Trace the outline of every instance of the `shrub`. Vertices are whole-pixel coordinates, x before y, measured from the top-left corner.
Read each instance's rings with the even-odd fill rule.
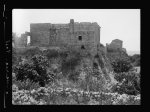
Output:
[[[125,93],[126,94],[135,95],[140,93],[140,77],[138,73],[130,72],[126,73],[123,73],[117,74],[116,73],[115,78],[119,83],[117,84],[113,87],[114,91],[119,93],[121,94]]]
[[[22,63],[21,63],[17,66],[15,67],[16,79],[19,80],[23,81],[29,79],[34,82],[39,82],[40,85],[43,86],[45,85],[45,83],[49,82],[52,78],[54,74],[53,74],[49,72],[49,73],[47,72],[48,62],[46,58],[46,57],[39,55],[34,55],[31,60],[27,60],[26,62]]]
[[[44,51],[44,55],[49,59],[58,57],[59,56],[59,52],[57,50],[53,49],[46,49],[48,50]]]
[[[75,82],[78,81],[79,75],[80,74],[79,71],[73,71],[69,74],[68,78],[73,81]]]
[[[18,90],[17,86],[15,85],[13,85],[12,90],[13,90],[12,95],[12,103],[16,105],[19,104],[27,104],[34,105],[32,104],[41,105],[49,105],[53,104],[57,105],[62,105],[66,104],[69,105],[73,104],[86,105],[140,105],[140,99],[141,99],[140,95],[135,96],[131,95],[123,94],[121,95],[117,93],[107,93],[101,92],[83,91],[78,89],[68,88],[55,88],[47,87],[49,88],[41,87],[39,88],[35,90],[35,89],[28,91],[30,90]]]
[[[140,66],[140,55],[138,54],[134,54],[136,55],[130,56],[130,59],[134,66]]]
[[[99,64],[101,68],[104,68],[104,63],[102,59],[102,55],[98,54],[94,57],[97,58]]]
[[[117,52],[117,50],[112,48],[107,48],[107,52],[111,53],[116,52]]]
[[[69,51],[63,51],[63,50],[59,52],[59,56],[63,59],[64,59],[69,55]]]
[[[28,78],[27,80],[21,81],[15,81],[14,83],[18,88],[20,90],[24,89],[25,90],[29,90],[36,89],[40,87],[39,83],[34,83],[36,82],[30,81]]]
[[[31,57],[37,54],[42,54],[42,53],[38,47],[33,47],[35,48],[30,48],[25,50],[25,51],[20,54],[26,56],[31,56]]]
[[[94,100],[94,99],[91,98],[89,102],[88,101],[88,105],[99,105],[99,102]]]
[[[71,52],[70,52],[68,56],[64,59],[63,59],[61,67],[61,69],[63,73],[64,74],[71,73],[71,71],[74,71],[76,66],[79,65],[79,64],[81,60],[81,55],[78,53],[74,51],[73,51]]]
[[[14,71],[16,74],[16,80],[21,80],[21,81],[25,80],[30,77],[31,78],[33,78],[30,80],[37,80],[34,78],[38,78],[34,76],[37,75],[38,75],[36,71],[34,71],[33,66],[34,65],[30,62],[26,63],[19,63],[19,65],[15,66]]]
[[[95,91],[104,91],[106,86],[106,80],[102,73],[101,73],[97,70],[93,70],[93,69],[89,67],[85,67],[87,68],[84,68],[84,71],[86,75],[85,74],[85,79],[80,80],[78,83],[79,88],[84,89],[82,90]]]
[[[119,57],[117,58],[111,63],[114,70],[114,72],[119,73],[123,72],[127,72],[133,68],[133,66],[131,64],[130,60],[127,58],[123,57]]]

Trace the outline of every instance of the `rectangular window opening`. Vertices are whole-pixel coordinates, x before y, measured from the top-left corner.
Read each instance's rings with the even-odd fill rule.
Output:
[[[82,36],[78,36],[78,39],[81,40],[82,40]]]

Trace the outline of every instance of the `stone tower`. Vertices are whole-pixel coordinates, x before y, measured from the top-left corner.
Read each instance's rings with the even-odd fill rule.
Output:
[[[70,19],[69,28],[71,33],[74,33],[74,20],[72,19]]]

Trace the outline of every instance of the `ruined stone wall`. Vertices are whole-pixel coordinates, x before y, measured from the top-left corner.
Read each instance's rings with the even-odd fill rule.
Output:
[[[85,52],[89,52],[94,55],[95,54],[97,53],[97,47],[100,42],[100,28],[98,24],[96,23],[83,22],[79,23],[74,23],[74,20],[71,19],[69,24],[53,24],[47,23],[31,24],[30,26],[31,46],[60,46],[58,47],[66,46],[72,49],[75,49],[82,52],[85,51]]]
[[[95,43],[98,44],[100,43],[100,28],[97,23],[93,23],[94,30],[95,34]]]
[[[113,39],[111,43],[106,45],[107,49],[110,50],[118,51],[119,50],[123,50],[122,45],[123,41],[119,40],[120,39],[115,39],[114,41]]]
[[[75,23],[74,25],[74,29],[75,35],[74,33],[75,39],[76,39],[74,43],[78,43],[76,44],[80,46],[84,45],[86,50],[90,52],[91,52],[91,54],[95,55],[97,52],[97,47],[100,42],[100,28],[97,24],[97,23],[82,22],[80,23]],[[84,40],[80,41],[76,38],[81,35],[83,38],[83,39]]]
[[[113,50],[117,49],[121,49],[120,46],[113,44],[109,44],[108,47],[110,49],[115,49]]]
[[[61,28],[57,30],[56,43],[57,46],[62,46],[66,45],[70,43],[70,37],[69,28]]]
[[[115,49],[120,48],[118,49],[122,49],[122,45],[119,43],[112,43],[108,46]]]
[[[31,46],[62,46],[60,45],[64,44],[64,41],[66,44],[68,37],[69,39],[69,27],[67,28],[63,28],[67,25],[61,25],[59,26],[58,24],[52,25],[54,24],[45,23],[42,23],[38,24],[31,24],[30,27],[31,42]]]
[[[94,39],[95,43],[96,44],[100,43],[100,28],[97,23],[83,22],[79,23],[75,23],[74,25],[74,28],[75,32],[78,31],[94,31],[94,37],[91,38]]]
[[[30,24],[30,32],[31,38],[30,36],[31,40],[31,46],[48,46],[49,45],[49,41],[50,31],[49,32],[50,24],[48,23],[41,23],[37,24]]]
[[[19,37],[15,37],[14,40],[14,47],[26,47],[27,45],[27,35],[25,34],[21,34],[21,36]]]
[[[112,41],[110,45],[110,47],[117,48],[123,49],[122,48],[122,43],[124,42],[120,41],[122,40],[116,39]]]
[[[95,44],[94,41],[93,36],[94,38],[94,31],[77,31],[75,32],[74,32],[73,36],[70,37],[72,37],[69,41],[71,42],[68,43],[71,48],[74,49],[75,49],[81,52],[89,52],[94,55],[96,53],[97,49]]]

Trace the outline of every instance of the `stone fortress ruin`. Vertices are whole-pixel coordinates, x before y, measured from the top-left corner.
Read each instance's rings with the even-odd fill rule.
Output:
[[[123,48],[123,41],[118,39],[116,39],[112,40],[112,41],[109,45],[107,42],[106,47],[107,51],[109,49],[117,50],[115,51],[120,50],[126,52],[126,50],[127,49]]]
[[[100,27],[96,22],[92,23],[88,22],[79,22],[81,23],[76,22],[75,23],[73,19],[70,19],[70,23],[66,24],[60,24],[42,23],[31,23],[30,26],[30,32],[27,32],[24,34],[21,35],[27,38],[27,36],[30,36],[30,46],[45,47],[61,47],[59,48],[65,47],[70,49],[74,49],[80,52],[88,52],[94,55],[97,53],[97,48],[100,42]]]
[[[66,24],[61,24],[41,23],[31,23],[30,26],[30,32],[26,32],[23,34],[21,34],[21,38],[18,38],[17,41],[14,40],[13,46],[20,48],[22,47],[26,48],[35,47],[50,49],[48,48],[66,48],[69,50],[75,50],[83,54],[85,54],[89,53],[94,56],[97,54],[98,50],[100,47],[100,27],[96,22],[90,23],[92,22],[74,22],[74,20],[72,19],[70,19],[70,23]],[[106,47],[104,47],[105,54],[106,53],[110,50],[116,51],[120,50],[126,52],[126,49],[122,47],[123,45],[123,41],[118,39],[114,39],[110,44],[106,43]],[[30,38],[30,42],[29,46],[27,43],[28,39],[28,35]]]

